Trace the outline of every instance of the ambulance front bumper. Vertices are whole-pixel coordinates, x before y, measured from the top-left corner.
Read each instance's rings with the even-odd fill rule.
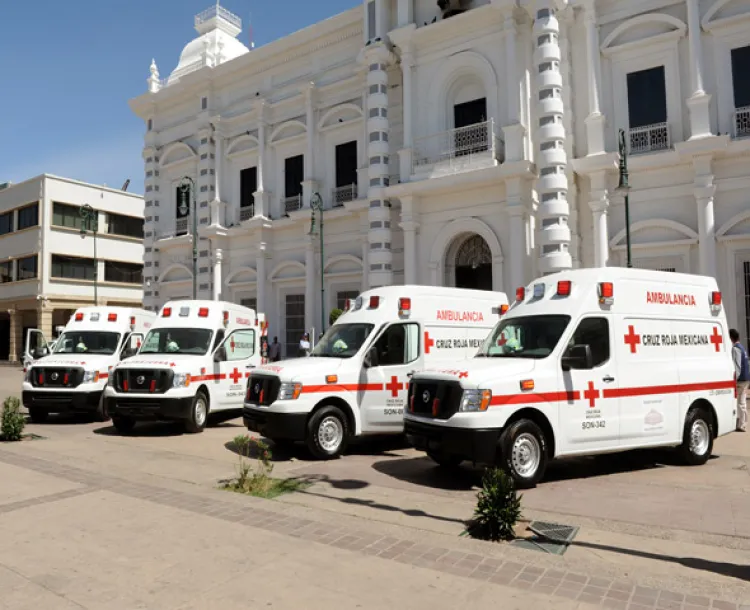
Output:
[[[97,411],[103,389],[92,391],[64,391],[22,390],[22,404],[28,409],[43,409],[49,413],[93,413]]]
[[[425,422],[406,419],[404,423],[407,439],[416,449],[427,452],[442,453],[459,456],[474,463],[490,465],[496,463],[497,449],[500,433],[499,429],[465,428],[439,425]]]
[[[255,432],[267,438],[272,439],[299,441],[305,440],[306,436],[308,412],[287,412],[273,411],[250,404],[245,404],[243,408],[243,422],[249,431]]]
[[[190,418],[194,397],[192,396],[169,397],[163,396],[127,396],[119,394],[112,395],[108,393],[105,398],[109,414],[114,417],[120,416],[140,421],[156,420],[169,421],[184,420]]]

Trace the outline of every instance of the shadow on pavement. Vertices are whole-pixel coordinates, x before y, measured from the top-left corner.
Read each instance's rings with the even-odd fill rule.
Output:
[[[454,469],[449,469],[440,467],[428,457],[416,457],[374,462],[371,467],[381,473],[404,482],[437,489],[453,491],[468,491],[480,486],[482,470],[466,464]]]
[[[42,425],[65,426],[70,425],[91,424],[94,420],[93,415],[82,413],[63,413],[59,414],[49,414],[46,420],[39,424],[33,423],[28,415],[26,418],[26,424],[33,426]]]
[[[723,562],[718,562],[692,557],[677,557],[600,544],[577,541],[570,543],[575,546],[613,552],[623,554],[650,559],[675,563],[691,569],[699,570],[747,581],[750,581],[750,566]]]
[[[137,423],[133,431],[123,436],[133,437],[164,437],[179,436],[186,433],[181,422],[174,422],[145,421]],[[242,428],[239,424],[230,421],[236,418],[236,414],[222,412],[215,414],[209,414],[208,418],[207,427],[221,429]],[[114,427],[110,422],[102,427],[92,430],[96,434],[107,436],[122,436]]]

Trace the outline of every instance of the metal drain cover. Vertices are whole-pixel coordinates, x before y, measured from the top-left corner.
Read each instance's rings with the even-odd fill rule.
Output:
[[[527,528],[543,540],[564,544],[570,544],[579,530],[578,527],[548,522],[538,521],[533,521]]]

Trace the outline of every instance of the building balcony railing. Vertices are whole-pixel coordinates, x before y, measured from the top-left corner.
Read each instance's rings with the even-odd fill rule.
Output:
[[[741,138],[750,137],[750,106],[745,106],[734,110],[733,117],[733,138]]]
[[[248,220],[254,217],[255,213],[255,207],[254,203],[240,208],[239,216],[240,222]]]
[[[214,18],[221,18],[225,20],[229,23],[238,28],[242,28],[242,21],[240,17],[232,13],[218,4],[207,9],[195,16],[195,27],[199,26]]]
[[[339,187],[333,188],[331,194],[332,207],[341,207],[344,203],[356,200],[358,196],[358,189],[357,184],[352,184]]]
[[[639,154],[667,150],[671,148],[671,141],[669,124],[665,122],[648,125],[629,129],[629,150],[630,154]]]
[[[189,216],[185,217],[176,219],[175,228],[175,236],[179,236],[188,234],[188,226]]]
[[[283,201],[284,210],[287,214],[291,212],[300,210],[302,207],[302,194],[290,196],[284,198]]]
[[[455,172],[473,168],[484,161],[499,162],[504,161],[504,141],[495,133],[494,120],[490,120],[416,139],[414,145],[412,173],[416,174],[431,169]]]

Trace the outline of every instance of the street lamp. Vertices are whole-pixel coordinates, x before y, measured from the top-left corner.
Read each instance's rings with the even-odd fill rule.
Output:
[[[81,218],[80,234],[82,239],[86,237],[87,231],[91,232],[93,237],[94,259],[94,305],[98,305],[98,286],[97,288],[98,272],[97,241],[98,225],[98,212],[93,209],[88,203],[81,207],[79,211]]]
[[[190,176],[184,176],[179,185],[181,196],[180,204],[178,209],[182,216],[184,217],[190,214],[192,222],[192,262],[193,300],[197,300],[197,259],[198,255],[197,244],[197,216],[195,206],[195,182]]]
[[[323,201],[319,193],[316,192],[311,195],[310,206],[312,211],[311,216],[311,226],[309,235],[313,235],[315,231],[315,220],[317,211],[320,221],[320,228],[319,232],[320,246],[320,271],[321,293],[321,325],[320,332],[324,332],[325,326],[325,296],[324,273],[324,230],[323,207]]]
[[[616,190],[624,196],[626,240],[627,267],[632,268],[630,225],[629,194],[631,188],[629,182],[629,177],[627,161],[627,154],[626,135],[624,129],[619,129],[619,153],[620,157],[619,166],[619,183]]]

